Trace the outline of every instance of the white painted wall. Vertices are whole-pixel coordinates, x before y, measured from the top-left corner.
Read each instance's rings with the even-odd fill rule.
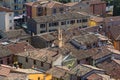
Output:
[[[0,12],[0,29],[4,31],[9,31],[14,29],[14,13],[12,12]],[[11,30],[10,28],[11,26]],[[10,22],[10,20],[11,20],[11,21]]]

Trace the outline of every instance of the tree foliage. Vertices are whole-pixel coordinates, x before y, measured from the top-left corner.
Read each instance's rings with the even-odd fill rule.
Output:
[[[114,16],[120,16],[120,0],[114,0],[114,4],[113,13]]]

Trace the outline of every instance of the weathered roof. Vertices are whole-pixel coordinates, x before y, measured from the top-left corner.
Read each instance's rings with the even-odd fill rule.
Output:
[[[68,2],[70,3],[66,3],[65,5],[71,7],[79,3],[77,2]]]
[[[119,73],[120,74],[120,64],[118,64],[118,62],[116,62],[116,59],[115,60],[114,59],[112,60],[112,59],[107,59],[107,60],[105,60],[104,62],[102,62],[98,64],[97,67],[104,69],[108,75],[116,79],[120,79]],[[118,60],[117,61],[118,61]]]
[[[26,74],[37,74],[35,73],[39,74],[43,72],[41,72],[33,69],[23,69],[17,68],[19,69],[14,69],[11,71],[18,72]]]
[[[34,50],[35,48],[31,46],[28,42],[20,42],[16,43],[12,43],[5,46],[5,47],[9,50],[14,54],[23,52],[31,50]]]
[[[50,22],[57,21],[69,20],[72,19],[70,20],[75,19],[79,19],[87,16],[84,16],[78,13],[74,12],[66,12],[64,13],[58,13],[55,15],[39,16],[41,17],[39,17],[33,18],[34,21],[38,23]]]
[[[13,12],[13,10],[7,9],[9,8],[1,7],[0,5],[0,12]]]
[[[54,51],[49,48],[43,48],[45,49],[36,50],[28,51],[17,54],[15,55],[19,56],[26,57],[36,60],[38,60],[44,62],[50,63],[54,61],[60,57],[61,55],[58,51]]]
[[[86,34],[84,35],[74,36],[73,39],[74,40],[80,44],[84,45],[85,44],[90,44],[98,41],[98,37],[94,34]]]
[[[90,20],[92,20],[99,23],[104,21],[104,18],[95,16],[90,17]]]
[[[14,39],[12,38],[18,39],[18,38],[30,36],[31,35],[28,35],[23,29],[19,29],[17,30],[13,30],[5,32],[6,35],[8,39]]]
[[[98,80],[102,80],[102,77],[98,75],[96,73],[92,74],[86,78],[89,80],[95,80],[93,79]]]
[[[116,26],[111,26],[109,29],[110,32],[112,37],[116,40],[120,40],[120,25]]]
[[[78,65],[72,69],[71,68],[71,73],[74,74],[76,74],[78,76],[82,76],[92,71],[93,70],[100,71],[104,71],[102,69],[96,68],[96,67],[84,64],[80,64]]]
[[[104,18],[105,23],[106,22],[110,22],[119,21],[120,20],[120,16],[114,16],[112,17],[108,17]]]
[[[0,43],[0,58],[11,55],[13,53],[11,51],[6,48],[2,45]]]
[[[0,65],[0,76],[8,76],[8,74],[9,74],[11,69],[10,68],[10,67],[4,65]]]
[[[56,39],[53,35],[50,34],[52,33],[45,33],[38,35],[38,36],[42,38],[46,41],[52,41]]]
[[[40,0],[38,1],[27,3],[25,3],[26,5],[36,7],[41,6],[42,7],[53,8],[57,8],[65,6],[64,4],[56,1],[52,1],[44,0]]]
[[[52,68],[47,71],[46,73],[52,74],[53,77],[58,78],[62,78],[63,80],[63,76],[64,78],[67,72],[68,74],[69,70],[70,69],[66,69],[62,67],[56,66]]]

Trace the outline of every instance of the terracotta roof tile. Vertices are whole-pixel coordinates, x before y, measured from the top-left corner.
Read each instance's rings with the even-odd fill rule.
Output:
[[[82,76],[92,71],[92,70],[101,71],[103,72],[104,70],[97,68],[96,67],[84,64],[80,64],[78,65],[72,69],[71,70],[70,72],[73,74],[76,74],[78,76]]]
[[[120,40],[120,25],[118,26],[111,26],[109,30],[109,31],[111,34],[112,38],[114,38],[116,40]]]
[[[64,5],[71,7],[79,3],[77,2],[69,2],[71,3],[67,3]]]
[[[97,67],[98,67],[105,70],[108,75],[116,79],[120,79],[120,75],[119,77],[120,71],[120,64],[119,64],[115,61],[111,59],[109,59],[103,62],[98,64]]]
[[[55,1],[42,0],[40,0],[38,1],[27,3],[26,4],[26,5],[31,6],[36,6],[34,7],[40,6],[50,8],[56,8],[65,6],[67,6],[62,3]]]
[[[10,67],[2,65],[0,65],[0,76],[8,76],[8,74],[9,74],[11,69],[10,68]]]
[[[7,8],[3,7],[0,6],[0,12],[13,12],[13,11]]]
[[[14,54],[23,52],[31,50],[32,50],[36,49],[29,44],[30,43],[24,42],[17,42],[19,43],[15,43],[6,45],[6,49],[7,48]]]
[[[69,71],[69,69],[63,69],[65,68],[55,66],[55,67],[52,68],[47,71],[46,73],[52,74],[52,76],[57,78],[61,78],[65,77],[66,73],[70,72]]]
[[[14,55],[16,55],[26,57],[31,58],[35,60],[38,60],[44,62],[50,63],[54,61],[61,56],[61,55],[62,54],[57,51],[52,50],[52,48],[44,48],[46,49],[42,49],[38,50],[39,49],[36,50],[28,51],[17,54]]]
[[[88,79],[86,80],[102,80],[102,77],[96,74],[92,74],[86,78]]]

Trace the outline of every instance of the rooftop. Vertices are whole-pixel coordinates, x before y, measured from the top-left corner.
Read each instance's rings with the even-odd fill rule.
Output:
[[[23,52],[28,51],[36,49],[35,48],[31,46],[28,42],[18,42],[16,43],[11,43],[5,46],[6,48],[14,54]]]
[[[55,1],[44,0],[40,0],[38,1],[27,3],[26,4],[26,5],[36,7],[43,6],[41,7],[53,8],[57,8],[65,6],[65,5],[59,2]]]
[[[120,75],[119,77],[120,71],[120,63],[119,65],[120,60],[112,59],[107,59],[109,60],[105,60],[104,62],[98,64],[97,67],[104,69],[108,75],[116,79],[120,79]]]
[[[13,10],[7,9],[9,8],[1,7],[0,5],[0,12],[13,12]]]
[[[8,76],[8,75],[10,72],[11,68],[7,66],[3,65],[0,65],[0,76]]]
[[[92,71],[92,70],[101,71],[103,72],[103,70],[95,67],[93,66],[88,65],[84,64],[80,64],[78,65],[71,70],[72,75],[73,74],[76,74],[78,76],[82,76]]]
[[[14,72],[18,72],[26,74],[34,74],[38,73],[38,74],[42,73],[42,72],[32,69],[22,69],[18,68],[18,69],[11,70]]]
[[[57,51],[53,51],[52,49],[48,48],[43,48],[45,49],[42,49],[38,50],[40,49],[30,51],[24,52],[17,54],[16,55],[24,57],[27,57],[32,59],[37,60],[44,62],[50,63],[54,61],[59,57],[62,55]]]
[[[46,73],[52,74],[54,78],[55,77],[57,78],[61,78],[65,77],[66,73],[70,72],[69,71],[69,69],[66,69],[62,67],[56,66],[52,68],[47,71]]]
[[[41,17],[39,17],[33,18],[34,21],[38,23],[48,22],[59,21],[67,20],[72,19],[77,19],[85,17],[87,18],[88,17],[75,12],[66,12],[64,13],[58,13],[55,15],[39,16]]]
[[[116,26],[110,26],[109,30],[111,34],[112,37],[116,40],[120,40],[120,25]]]

